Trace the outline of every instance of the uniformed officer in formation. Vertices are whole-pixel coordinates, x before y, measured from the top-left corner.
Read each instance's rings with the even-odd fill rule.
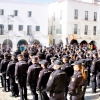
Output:
[[[61,70],[62,66],[62,62],[60,60],[56,60],[54,63],[54,70],[56,70],[52,72],[49,78],[49,80],[46,87],[47,92],[49,92],[50,98],[50,100],[64,100],[64,96],[65,88],[67,84],[66,85],[67,81],[67,75],[65,71]]]
[[[71,97],[67,99],[70,100],[81,100],[83,95],[83,91],[82,93],[83,89],[82,91],[82,86],[86,78],[86,75],[83,68],[82,67],[82,63],[80,61],[76,61],[74,67],[74,73],[72,77],[71,76],[71,80],[69,84],[69,89],[68,93],[70,96]]]
[[[14,76],[15,72],[15,66],[18,61],[17,58],[18,57],[14,54],[13,53],[11,60],[8,64],[6,73],[8,78],[10,79],[11,90],[12,94],[11,96],[13,97],[14,96],[18,96],[18,92],[16,90],[15,75]]]
[[[15,79],[16,83],[18,83],[20,95],[20,99],[23,100],[27,100],[27,85],[26,87],[27,78],[28,64],[27,65],[26,61],[23,60],[23,55],[20,54],[16,57],[18,57],[18,61],[20,61],[16,63],[15,70]]]
[[[100,50],[91,50],[87,47],[83,47],[79,44],[66,45],[64,48],[59,44],[57,44],[57,45],[49,47],[44,47],[44,48],[40,45],[33,45],[22,52],[21,52],[18,47],[17,49],[12,56],[9,50],[5,50],[2,52],[0,52],[0,73],[3,90],[4,91],[11,91],[11,96],[14,97],[19,96],[19,91],[20,93],[20,100],[28,100],[27,97],[27,86],[29,86],[33,97],[33,100],[66,100],[67,98],[67,93],[70,98],[69,100],[84,100],[84,96],[86,89],[87,85],[89,86],[91,81],[92,85],[92,93],[96,93],[96,88],[100,88],[100,67],[99,69],[100,61]]]
[[[37,90],[36,88],[38,95],[40,92],[40,96],[41,100],[49,100],[48,96],[47,95],[45,89],[46,91],[46,85],[50,75],[52,71],[46,67],[48,67],[48,61],[47,60],[43,60],[39,62],[41,64],[42,70],[40,72],[37,84]]]
[[[33,96],[33,100],[38,100],[38,94],[36,92],[36,88],[38,79],[39,73],[42,69],[39,63],[37,62],[38,58],[35,56],[36,57],[32,57],[32,63],[33,63],[30,67],[29,65],[27,76],[27,85],[29,85]]]

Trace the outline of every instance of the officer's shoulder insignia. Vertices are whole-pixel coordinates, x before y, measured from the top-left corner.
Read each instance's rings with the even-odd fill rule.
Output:
[[[49,80],[53,79],[52,78],[52,76],[50,76]]]
[[[72,82],[76,81],[75,80],[75,78],[72,78]]]

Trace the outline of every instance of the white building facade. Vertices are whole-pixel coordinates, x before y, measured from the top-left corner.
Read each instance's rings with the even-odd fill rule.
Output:
[[[16,50],[17,45],[29,44],[30,35],[32,34],[33,37],[37,40],[43,45],[44,45],[48,46],[48,4],[41,3],[27,2],[12,1],[8,0],[6,1],[0,0],[0,42],[1,46],[6,46],[7,43],[9,43],[9,47],[10,46],[14,49],[12,50]],[[14,17],[12,16],[9,15],[14,15]],[[9,42],[6,40],[9,39]],[[9,16],[9,20],[8,18]]]
[[[100,35],[99,37],[100,31],[100,5],[96,3],[88,2],[84,2],[80,0],[59,0],[55,2],[53,2],[50,4],[49,5],[49,34],[53,35],[52,36],[51,41],[52,44],[60,43],[58,42],[63,41],[64,44],[66,44],[66,37],[70,36],[71,34],[75,34],[74,35],[79,43],[84,40],[88,42],[89,43],[94,40],[99,49],[100,47],[99,43],[100,41]],[[70,38],[69,43],[71,40]]]

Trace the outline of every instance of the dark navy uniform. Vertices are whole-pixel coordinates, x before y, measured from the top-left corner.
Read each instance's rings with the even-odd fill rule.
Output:
[[[49,91],[50,94],[50,100],[64,100],[64,94],[67,80],[67,76],[65,71],[60,70],[60,68],[57,69],[51,73],[51,74],[48,81],[46,89],[48,93]],[[56,60],[54,64],[57,65],[61,65],[61,62],[57,60]]]
[[[64,100],[64,90],[66,86],[67,77],[66,72],[59,70],[57,70],[53,72],[52,73],[50,76],[49,81],[48,81],[46,90],[50,92],[50,100],[59,100],[57,99],[62,100]]]
[[[91,67],[91,71],[92,75],[91,78],[92,88],[92,92],[96,92],[96,80],[97,68],[97,58],[95,58],[92,63]]]
[[[33,97],[33,100],[38,100],[38,96],[36,92],[36,90],[37,82],[40,70],[42,69],[39,64],[34,64],[30,66],[29,67],[27,77],[27,83],[30,87]]]
[[[69,100],[81,100],[82,96],[83,96],[82,89],[82,83],[83,85],[82,78],[82,73],[79,71],[75,71],[73,76],[72,77],[69,85],[69,89],[68,94],[72,95],[71,96],[71,99]]]
[[[40,64],[44,64],[45,66],[45,68],[44,68],[40,71],[38,80],[37,85],[36,91],[37,90],[39,93],[40,91],[40,96],[41,100],[49,100],[48,95],[47,97],[46,90],[45,92],[47,82],[52,71],[51,72],[48,68],[47,70],[47,62],[48,61],[44,60],[40,62]]]
[[[18,93],[16,93],[15,86],[15,64],[19,61],[15,60],[12,60],[14,61],[10,61],[8,64],[7,71],[7,77],[8,75],[10,79],[10,83],[11,87],[12,96],[16,96],[17,95],[18,97]]]
[[[97,61],[97,86],[100,90],[100,57]]]
[[[2,91],[6,91],[6,73],[8,64],[10,61],[8,58],[8,53],[6,53],[3,55],[7,58],[4,58],[1,62],[1,69],[0,67],[2,75],[3,83],[4,90]],[[10,83],[8,78],[7,82],[8,86],[8,91],[10,91]]]
[[[15,71],[15,77],[17,82],[18,80],[19,89],[21,100],[25,100],[23,99],[27,100],[27,89],[26,84],[27,76],[28,64],[24,61],[20,60],[17,64],[16,62]],[[18,57],[21,56],[23,55],[18,55]],[[24,94],[23,92],[24,89]]]

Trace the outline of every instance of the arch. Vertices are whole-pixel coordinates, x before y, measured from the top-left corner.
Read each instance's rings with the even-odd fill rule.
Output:
[[[78,44],[78,41],[74,39],[73,38],[70,42],[70,44]]]
[[[93,50],[97,49],[96,45],[96,41],[92,40],[94,41],[92,41],[89,43],[92,50]]]
[[[88,44],[86,40],[83,40],[83,42],[82,40],[80,44],[82,45],[85,44]]]
[[[89,43],[95,45],[96,45],[96,40],[95,42],[94,40]]]
[[[32,41],[36,44],[40,44],[40,41],[36,39],[35,39]]]
[[[28,43],[26,40],[22,39],[23,40],[19,40],[17,45],[21,46],[22,45],[27,45]]]
[[[3,42],[2,47],[6,49],[8,48],[6,47],[11,48],[13,47],[13,44],[11,40],[9,39],[5,39]]]

